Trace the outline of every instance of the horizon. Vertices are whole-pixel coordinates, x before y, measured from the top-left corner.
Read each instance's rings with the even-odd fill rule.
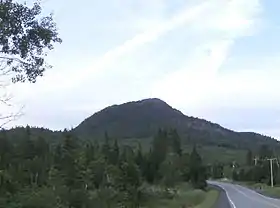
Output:
[[[280,33],[278,12],[276,8],[279,3],[259,0],[228,0],[190,1],[176,0],[171,2],[166,0],[148,1],[123,1],[117,0],[106,2],[83,0],[78,6],[75,2],[47,0],[42,3],[44,15],[52,12],[63,42],[48,54],[47,61],[54,67],[45,72],[43,77],[38,78],[36,83],[19,83],[10,85],[7,89],[13,96],[13,107],[0,107],[1,112],[14,112],[23,105],[23,116],[4,127],[9,128],[15,126],[40,126],[51,129],[63,129],[78,125],[83,119],[106,106],[124,103],[130,100],[139,100],[149,97],[158,97],[186,115],[201,118],[235,131],[256,132],[276,138],[280,138],[280,90],[280,85],[277,79],[280,75],[279,48],[280,44],[278,40]],[[28,5],[35,1],[28,0]]]
[[[258,132],[248,131],[237,131],[233,129],[231,129],[225,126],[223,126],[219,124],[201,117],[199,117],[191,116],[187,115],[179,109],[173,107],[163,100],[155,97],[150,97],[152,98],[146,98],[139,100],[134,100],[128,101],[124,103],[118,104],[113,104],[105,107],[99,110],[84,118],[78,125],[70,127],[70,128],[52,129],[47,127],[39,126],[35,126],[27,124],[28,125],[22,126],[13,126],[9,128],[4,128],[5,130],[9,130],[15,128],[25,128],[28,126],[32,128],[42,128],[56,132],[57,131],[64,131],[65,129],[68,131],[74,129],[78,126],[86,119],[103,110],[112,106],[118,105],[117,106],[134,102],[139,102],[149,100],[156,99],[167,104],[170,107],[181,112],[186,116],[191,117],[198,119],[206,120],[207,122],[211,122],[211,123],[220,125],[222,127],[235,132],[240,133],[254,133],[259,134],[263,136],[271,137],[273,139],[279,140],[278,138],[272,137],[268,135],[262,134]]]

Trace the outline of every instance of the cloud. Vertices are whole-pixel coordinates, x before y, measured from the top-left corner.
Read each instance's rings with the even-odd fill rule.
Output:
[[[258,36],[263,22],[263,6],[259,0],[230,0],[188,1],[178,0],[170,1],[162,0],[152,1],[128,0],[124,1],[112,0],[110,4],[99,1],[84,1],[82,5],[61,0],[57,5],[48,4],[57,10],[56,14],[64,41],[49,58],[55,68],[47,72],[45,76],[34,85],[29,84],[12,86],[11,90],[16,96],[17,101],[26,105],[25,117],[19,120],[16,124],[24,124],[28,123],[58,129],[77,125],[82,120],[96,111],[113,104],[150,97],[159,97],[189,115],[201,117],[218,122],[236,130],[250,128],[264,132],[269,132],[268,125],[264,125],[265,129],[256,124],[249,118],[242,123],[240,118],[246,110],[253,106],[256,114],[260,108],[263,113],[269,108],[278,109],[277,105],[280,104],[277,80],[279,76],[279,54],[269,58],[265,56],[256,56],[252,43],[252,49],[248,48],[245,55],[238,47],[241,40],[247,42]],[[78,11],[75,18],[69,13]],[[264,113],[256,115],[253,120],[260,117]],[[68,13],[63,9],[66,5]],[[72,25],[76,25],[74,30]]]
[[[206,8],[209,7],[210,3],[206,2],[201,4],[194,6],[190,8],[185,8],[181,11],[173,16],[173,17],[167,20],[158,23],[152,28],[148,27],[148,30],[136,35],[131,39],[127,40],[119,46],[115,47],[116,48],[111,49],[92,62],[94,63],[87,68],[83,73],[78,75],[76,71],[73,71],[74,75],[69,75],[73,77],[71,87],[74,83],[76,87],[78,85],[82,82],[84,82],[87,77],[92,75],[96,76],[99,70],[105,70],[113,66],[117,59],[124,55],[128,55],[128,53],[132,52],[138,48],[138,47],[148,43],[156,41],[162,35],[178,27],[194,20],[197,16],[201,15]],[[74,79],[77,78],[77,80]]]
[[[233,46],[238,39],[248,34],[248,33],[256,30],[254,22],[256,21],[259,16],[261,11],[259,2],[254,0],[245,2],[243,1],[236,0],[234,1],[224,1],[206,12],[212,18],[205,18],[201,17],[195,24],[195,29],[202,43],[194,48],[194,55],[188,58],[187,63],[178,70],[166,75],[164,80],[159,80],[154,86],[154,94],[158,94],[174,103],[180,103],[189,107],[196,107],[199,105],[205,105],[204,103],[207,99],[214,100],[213,96],[226,92],[230,93],[226,87],[228,82],[233,80],[236,81],[240,76],[233,73],[234,78],[231,76],[224,76],[219,73],[223,65],[228,59],[231,47]],[[180,94],[187,94],[190,99],[184,99],[184,97],[175,95],[173,90],[176,90]]]

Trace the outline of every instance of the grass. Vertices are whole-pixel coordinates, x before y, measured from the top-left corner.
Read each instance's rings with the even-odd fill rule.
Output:
[[[190,185],[185,183],[179,186],[177,195],[175,197],[168,199],[169,198],[154,197],[148,202],[147,207],[150,208],[181,208],[185,206],[185,208],[212,208],[214,205],[220,193],[216,190],[212,189],[206,190],[208,191],[196,190],[192,189]]]
[[[276,186],[272,187],[266,184],[262,183],[245,182],[234,182],[236,183],[243,186],[247,187],[260,193],[266,196],[276,198],[280,198],[280,187],[278,186]],[[261,186],[261,190],[260,188]]]
[[[209,193],[207,193],[205,198],[202,203],[196,206],[195,208],[210,208],[214,207],[214,205],[217,200],[219,196],[219,192],[216,190],[212,189],[207,192]]]
[[[280,186],[275,185],[277,186],[271,187],[271,186],[264,183],[245,182],[237,181],[229,181],[231,180],[225,182],[227,182],[237,184],[246,187],[255,191],[265,196],[272,197],[272,198],[276,198],[280,199]]]

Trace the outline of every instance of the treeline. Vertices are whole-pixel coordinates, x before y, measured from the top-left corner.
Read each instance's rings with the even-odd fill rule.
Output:
[[[259,151],[254,154],[252,151],[248,150],[247,155],[246,162],[246,166],[241,166],[234,169],[233,174],[232,176],[233,180],[240,181],[246,181],[258,183],[265,183],[269,185],[271,184],[271,171],[270,162],[268,159],[274,158],[276,159],[272,161],[274,180],[273,178],[273,184],[275,184],[280,185],[280,169],[277,156],[275,154],[268,146],[264,145],[262,145],[259,150]]]
[[[129,146],[120,146],[117,140],[110,139],[106,133],[104,143],[92,142],[82,142],[76,138],[68,131],[64,132],[60,143],[51,147],[46,138],[34,136],[28,126],[25,132],[16,143],[6,137],[3,131],[0,137],[0,207],[11,208],[58,208],[127,207],[131,208],[143,206],[155,192],[151,187],[161,187],[160,192],[164,197],[172,197],[176,195],[176,185],[184,181],[191,183],[194,188],[204,189],[206,185],[206,168],[203,164],[201,158],[194,147],[191,154],[184,153],[181,148],[181,142],[176,130],[159,130],[153,141],[150,151],[146,152],[142,151],[140,144],[137,149],[133,149]]]
[[[245,164],[239,164],[233,160],[231,163],[226,164],[218,162],[211,164],[207,166],[207,170],[208,176],[214,179],[220,179],[225,177],[233,179],[235,181],[240,181],[258,183],[263,183],[271,185],[271,173],[270,160],[268,159],[275,158],[272,162],[273,170],[273,185],[280,185],[280,168],[277,156],[273,150],[266,145],[261,145],[258,150],[259,151],[253,152],[248,149],[245,160]]]

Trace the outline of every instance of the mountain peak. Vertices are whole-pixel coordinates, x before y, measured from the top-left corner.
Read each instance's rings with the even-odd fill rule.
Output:
[[[137,101],[139,102],[143,102],[146,103],[144,102],[149,103],[161,103],[168,104],[162,100],[158,98],[146,98],[148,99],[144,99]]]
[[[74,130],[81,133],[85,133],[89,135],[94,135],[103,136],[105,130],[110,135],[117,137],[148,137],[152,135],[157,132],[158,128],[169,127],[175,127],[175,121],[186,117],[184,114],[168,105],[167,103],[160,99],[155,98],[142,99],[144,100],[133,101],[117,105],[110,106],[94,114],[86,119],[79,125]],[[171,121],[172,125],[169,125]]]
[[[171,109],[171,106],[170,106],[164,101],[158,98],[147,98],[145,99],[140,100],[136,101],[133,101],[125,103],[118,105],[117,106],[127,105],[136,104],[147,104],[162,105],[169,106]]]
[[[150,98],[141,100],[129,102],[123,104],[110,106],[94,114],[86,119],[73,130],[73,132],[80,136],[90,138],[104,138],[104,132],[107,132],[110,137],[119,138],[146,138],[151,137],[156,134],[159,128],[175,128],[182,137],[184,139],[190,140],[194,143],[200,142],[198,143],[214,144],[218,142],[225,146],[231,146],[235,148],[246,147],[250,145],[248,138],[254,138],[257,143],[261,143],[265,137],[252,134],[247,134],[235,132],[224,128],[217,124],[201,119],[187,116],[178,110],[175,109],[159,98]],[[275,142],[271,139],[265,142]]]

